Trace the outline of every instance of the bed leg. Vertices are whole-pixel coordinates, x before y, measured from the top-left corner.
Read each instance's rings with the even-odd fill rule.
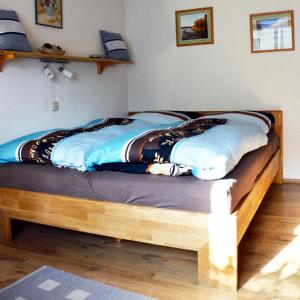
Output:
[[[228,289],[236,292],[238,288],[238,252],[237,229],[237,221],[236,216],[221,217],[223,216],[212,216],[209,221],[208,234],[208,243],[206,244],[198,250],[198,277],[199,283],[210,287]]]
[[[0,211],[0,242],[7,246],[11,246],[12,244],[12,235],[11,220],[1,209]]]
[[[279,169],[273,181],[273,184],[283,184],[284,180],[283,179],[283,148],[282,137],[281,135],[281,139],[280,148],[281,148],[280,152],[280,156]]]
[[[222,252],[222,248],[216,249],[211,249],[207,243],[198,253],[198,280],[200,284],[211,287],[224,289],[228,289],[233,291],[237,291],[238,287],[238,268],[237,249],[231,252],[230,256]]]
[[[280,169],[276,175],[273,181],[273,184],[283,184],[283,171],[281,167]]]

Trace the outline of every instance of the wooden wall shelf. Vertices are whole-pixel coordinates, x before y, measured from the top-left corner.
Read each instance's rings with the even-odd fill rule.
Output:
[[[26,52],[12,51],[0,50],[0,73],[3,69],[4,65],[6,61],[21,58],[37,59],[58,61],[73,61],[78,62],[97,63],[97,74],[102,74],[107,66],[121,64],[127,64],[132,63],[131,61],[119,60],[115,60],[103,58],[94,58],[74,56],[64,55],[57,55],[45,54],[38,52]]]

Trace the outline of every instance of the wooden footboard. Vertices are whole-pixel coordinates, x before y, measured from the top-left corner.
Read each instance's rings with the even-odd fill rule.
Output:
[[[238,246],[274,178],[282,179],[282,151],[278,150],[267,166],[252,190],[233,214],[227,216],[156,208],[75,198],[4,188],[0,188],[0,239],[7,245],[11,245],[12,241],[11,220],[20,220],[116,238],[196,251],[198,255],[198,278],[200,283],[207,286],[237,290],[238,286]],[[275,123],[277,130],[277,134],[281,137],[282,126]],[[281,116],[281,112],[276,112],[276,115],[280,115],[276,120],[281,120]]]

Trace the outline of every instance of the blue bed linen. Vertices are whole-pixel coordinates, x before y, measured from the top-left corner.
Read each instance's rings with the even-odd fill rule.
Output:
[[[22,162],[19,155],[19,151],[22,146],[27,142],[33,140],[39,139],[52,133],[64,129],[58,128],[54,129],[53,129],[41,131],[35,133],[29,134],[5,143],[1,145],[0,146],[0,162],[1,164],[8,163],[15,163]],[[105,118],[99,118],[101,119],[96,119],[89,122],[77,128],[89,128],[107,119]],[[72,130],[76,128],[76,127],[67,129],[68,130]]]
[[[269,120],[265,120],[260,114],[252,112],[235,112],[212,115],[188,121],[182,121],[171,124],[156,124],[139,120],[116,118],[100,119],[89,122],[83,126],[69,130],[58,129],[47,131],[42,131],[19,138],[0,146],[0,163],[23,162],[42,164],[53,164],[59,167],[65,167],[77,169],[81,171],[93,171],[97,165],[127,162],[151,164],[150,174],[160,174],[172,176],[173,172],[165,171],[166,167],[180,166],[184,169],[191,170],[194,176],[201,179],[208,180],[222,178],[234,168],[245,154],[267,144],[267,135],[271,126]]]
[[[92,149],[87,156],[86,160],[86,164],[89,170],[92,170],[95,165],[124,162],[139,162],[161,164],[161,166],[166,163],[191,166],[193,175],[200,179],[207,180],[218,179],[222,178],[234,168],[245,154],[261,147],[267,144],[268,140],[267,134],[270,129],[262,120],[254,116],[250,116],[239,114],[225,114],[223,115],[211,115],[210,118],[215,118],[226,117],[226,124],[220,124],[212,127],[203,133],[195,133],[195,136],[184,138],[178,141],[176,134],[173,140],[171,131],[169,141],[164,137],[163,143],[170,142],[171,153],[169,160],[163,157],[166,151],[162,143],[156,150],[155,159],[151,161],[147,161],[144,156],[140,159],[140,153],[147,153],[148,149],[143,148],[147,141],[149,147],[149,142],[151,138],[158,139],[161,133],[152,130],[136,130],[120,137],[111,139],[100,147]],[[178,123],[177,127],[173,124],[173,130],[178,132],[191,121]],[[146,140],[142,139],[144,135],[147,135]],[[139,152],[136,148],[141,147]],[[196,119],[191,122],[198,122]],[[198,119],[208,119],[208,117]],[[134,148],[134,144],[138,146]]]
[[[108,159],[110,155],[113,155],[112,160],[119,162],[120,158],[116,152],[109,149],[105,145],[109,144],[111,140],[116,140],[123,145],[123,141],[133,137],[138,133],[153,130],[169,128],[170,124],[164,124],[156,125],[151,123],[138,120],[134,120],[131,124],[124,126],[114,125],[98,131],[78,134],[63,140],[55,146],[52,152],[51,159],[54,165],[61,167],[66,167],[76,169],[82,171],[93,170],[94,163],[89,165],[89,161],[87,158],[93,155],[94,152],[96,156],[99,149],[104,149],[106,159]]]
[[[49,131],[42,131],[27,135],[8,142],[1,145],[0,146],[0,162],[1,164],[8,163],[15,163],[20,162],[18,155],[19,148],[24,142],[35,139],[39,138],[53,131],[57,131],[55,130],[57,129]]]
[[[185,123],[182,121],[169,125],[171,124],[162,124],[158,125],[146,123],[149,125],[142,127],[135,130],[134,129],[116,138],[112,138],[102,145],[102,147],[95,147],[87,153],[86,160],[86,165],[89,171],[94,170],[94,165],[101,165],[105,163],[121,162],[125,162],[124,153],[123,149],[127,147],[129,143],[137,137],[140,137],[149,132],[164,129],[168,129],[179,125]],[[143,122],[141,121],[135,121],[138,122]]]

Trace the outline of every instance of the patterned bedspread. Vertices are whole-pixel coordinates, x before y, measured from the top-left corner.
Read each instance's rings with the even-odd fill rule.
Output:
[[[252,113],[228,113],[201,117],[191,121],[183,122],[167,129],[134,132],[130,135],[124,136],[120,139],[111,139],[103,147],[96,149],[88,155],[86,161],[87,167],[91,170],[96,167],[99,170],[105,169],[131,171],[140,173],[142,172],[175,176],[190,173],[201,179],[208,180],[222,178],[232,170],[246,153],[257,149],[267,144],[268,140],[267,135],[271,125],[269,120],[260,114]],[[124,166],[120,163],[128,163]]]
[[[109,163],[101,165],[95,165],[95,170],[106,170],[119,171],[131,173],[142,173],[159,174],[171,176],[187,175],[191,173],[191,166],[184,164],[175,164],[171,162],[171,155],[174,148],[180,141],[205,133],[216,126],[225,125],[227,121],[226,119],[219,119],[199,119],[181,124],[177,127],[161,130],[154,130],[146,132],[132,139],[124,148],[124,153],[123,153],[125,162],[119,163]]]
[[[202,117],[197,119],[169,124],[153,124],[141,120],[113,118],[97,120],[81,127],[68,130],[54,130],[41,132],[26,136],[0,146],[0,163],[17,162],[44,164],[53,164],[59,167],[75,168],[81,171],[106,170],[111,170],[127,172],[159,174],[171,176],[178,176],[192,173],[196,177],[207,180],[222,178],[235,167],[241,158],[247,153],[267,144],[267,134],[270,129],[270,120],[261,114],[255,113],[236,112]]]
[[[17,151],[17,159],[21,162],[29,163],[46,164],[52,164],[51,155],[54,148],[58,143],[65,139],[79,134],[86,133],[94,132],[106,128],[110,126],[117,125],[122,126],[131,124],[134,120],[126,119],[111,118],[107,119],[104,119],[95,124],[91,126],[75,128],[70,130],[62,130],[52,131],[42,135],[35,139],[25,141],[18,146]]]

